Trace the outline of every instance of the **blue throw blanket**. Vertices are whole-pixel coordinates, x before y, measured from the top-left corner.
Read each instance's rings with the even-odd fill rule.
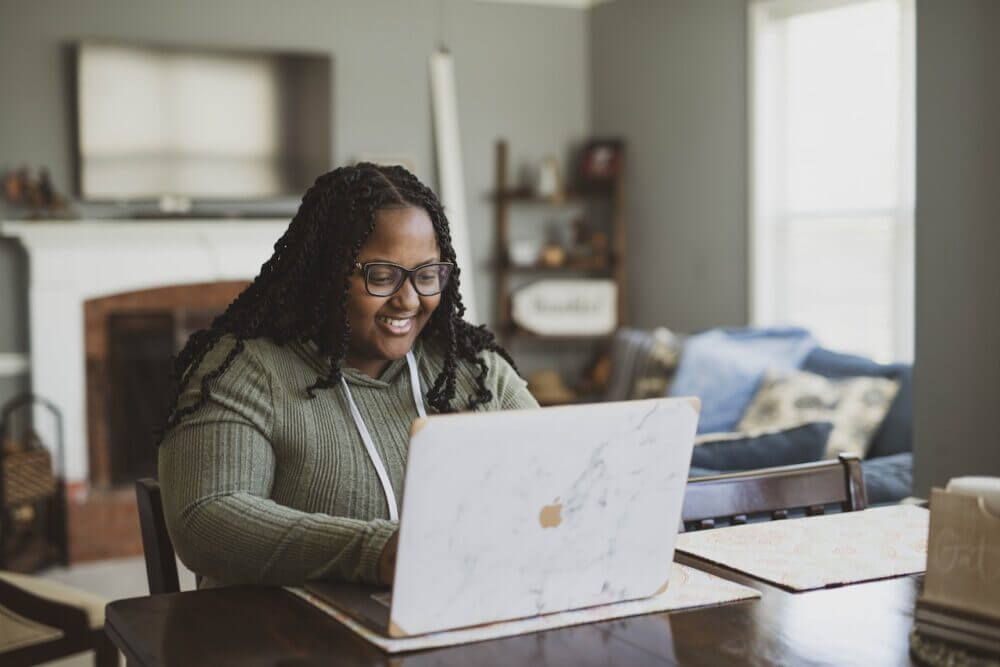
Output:
[[[797,369],[818,343],[806,329],[790,327],[774,328],[714,329],[687,338],[678,369],[669,391],[670,396],[698,396],[703,404],[697,433],[703,433],[734,430],[755,393],[762,377],[770,369]]]

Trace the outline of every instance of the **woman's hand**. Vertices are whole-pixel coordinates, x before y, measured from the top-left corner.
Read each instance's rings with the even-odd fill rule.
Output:
[[[398,540],[399,532],[397,530],[386,544],[380,556],[378,564],[378,575],[381,583],[392,586],[398,549]]]

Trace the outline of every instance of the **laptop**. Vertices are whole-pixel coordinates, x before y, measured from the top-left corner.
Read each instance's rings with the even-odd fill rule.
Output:
[[[386,637],[405,637],[649,597],[667,589],[700,406],[697,398],[658,399],[565,406],[528,410],[438,415],[416,420],[411,431],[400,518],[399,546],[393,588],[325,581],[306,583],[307,591]]]

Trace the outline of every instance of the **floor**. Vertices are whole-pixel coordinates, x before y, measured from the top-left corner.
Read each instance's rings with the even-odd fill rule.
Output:
[[[45,577],[101,595],[111,600],[148,595],[148,590],[144,559],[139,557],[85,563],[66,568],[58,567],[49,569],[39,574]],[[93,652],[87,652],[73,657],[45,663],[45,667],[93,667]],[[178,573],[182,590],[194,589],[194,575],[178,561]],[[124,666],[125,662],[122,658],[119,663]]]

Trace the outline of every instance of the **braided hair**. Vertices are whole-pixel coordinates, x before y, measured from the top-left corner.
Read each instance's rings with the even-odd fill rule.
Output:
[[[329,373],[318,377],[305,391],[314,399],[316,390],[332,388],[340,382],[341,370],[350,343],[351,329],[347,314],[350,273],[368,236],[373,232],[377,211],[386,208],[413,206],[424,208],[433,224],[442,261],[456,262],[447,219],[436,195],[403,167],[361,163],[322,174],[304,195],[300,206],[282,237],[275,243],[273,256],[264,263],[258,276],[208,328],[195,332],[176,357],[168,417],[159,437],[204,405],[210,384],[223,374],[243,349],[247,339],[266,338],[276,344],[313,341],[329,364]],[[457,265],[420,337],[436,344],[444,351],[444,366],[427,394],[428,403],[439,413],[475,408],[494,398],[485,384],[487,365],[478,354],[485,350],[497,352],[513,366],[513,361],[485,325],[474,326],[462,319],[465,309],[459,294],[459,269]],[[180,393],[210,350],[227,334],[237,341],[219,366],[202,376],[198,398],[193,404],[178,409]],[[454,406],[457,364],[463,360],[478,366],[477,391],[465,406]]]

